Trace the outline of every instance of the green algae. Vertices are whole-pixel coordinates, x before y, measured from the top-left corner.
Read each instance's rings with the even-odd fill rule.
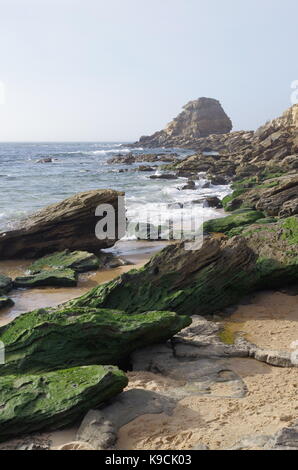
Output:
[[[0,376],[0,442],[21,434],[45,430],[56,429],[70,425],[82,417],[89,409],[96,408],[122,391],[128,382],[126,375],[116,367],[95,365],[97,366],[80,367],[65,369],[54,372],[44,373],[40,375]]]
[[[265,216],[262,212],[248,209],[247,210],[236,210],[232,214],[222,218],[213,219],[208,221],[204,223],[203,228],[204,232],[211,233],[215,232],[220,233],[225,233],[229,231],[238,227],[243,227],[243,226],[252,224],[263,217]]]
[[[41,309],[26,313],[16,318],[12,323],[0,328],[0,340],[5,344],[6,362],[0,366],[0,374],[11,374],[48,371],[66,367],[70,367],[94,364],[119,364],[127,358],[131,352],[140,347],[167,340],[183,328],[189,325],[192,321],[186,316],[180,316],[175,313],[167,311],[153,311],[137,315],[127,315],[119,311],[86,307],[70,307],[58,309]]]
[[[84,272],[98,269],[100,262],[99,258],[93,254],[88,252],[80,251],[75,251],[65,250],[60,252],[56,252],[52,254],[39,259],[32,264],[29,268],[30,274],[36,274],[42,271],[63,269],[68,268],[75,270],[77,272]]]

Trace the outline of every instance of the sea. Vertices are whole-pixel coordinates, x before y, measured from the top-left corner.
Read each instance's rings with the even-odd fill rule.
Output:
[[[126,215],[129,222],[145,222],[149,212],[151,223],[158,223],[161,217],[168,217],[173,221],[180,219],[182,210],[184,219],[193,217],[194,214],[207,220],[220,216],[222,212],[208,206],[203,200],[205,196],[217,196],[221,198],[230,192],[229,186],[212,186],[204,188],[207,178],[202,172],[194,190],[180,190],[188,179],[180,178],[174,180],[150,179],[151,174],[163,172],[158,168],[151,172],[136,172],[139,162],[129,165],[109,164],[108,160],[115,155],[122,154],[171,153],[176,152],[181,159],[195,152],[190,150],[155,148],[157,149],[130,148],[126,142],[60,142],[58,143],[0,143],[0,231],[9,230],[16,226],[21,219],[52,203],[60,201],[78,192],[96,189],[113,189],[125,192]],[[124,237],[128,240],[135,238],[135,234],[128,231]],[[38,163],[38,161],[47,158],[53,159],[51,163]],[[119,172],[122,168],[127,171]]]

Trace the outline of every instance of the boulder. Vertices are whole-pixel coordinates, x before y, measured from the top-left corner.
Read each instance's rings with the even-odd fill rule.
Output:
[[[42,271],[55,270],[60,269],[64,269],[68,268],[74,270],[79,273],[85,272],[98,269],[100,265],[100,261],[98,257],[91,253],[86,252],[82,251],[75,251],[65,250],[61,252],[57,252],[39,259],[29,266],[29,270],[30,274],[36,274]]]
[[[80,308],[70,304],[53,309],[41,309],[26,313],[18,317],[14,321],[0,329],[0,339],[5,345],[5,364],[0,364],[0,374],[6,374],[43,372],[61,368],[94,364],[117,364],[122,363],[126,360],[130,353],[139,347],[170,338],[182,328],[192,323],[189,317],[166,311],[155,311],[147,312],[142,315],[129,315],[119,311],[84,307]]]
[[[30,288],[46,286],[67,287],[75,287],[77,284],[77,276],[76,272],[72,269],[53,269],[51,270],[42,271],[36,274],[32,275],[24,276],[15,278],[14,282],[14,286],[18,288]]]
[[[61,251],[65,249],[74,250],[85,250],[93,252],[97,252],[101,249],[110,247],[118,240],[117,231],[118,196],[123,196],[123,193],[111,190],[104,190],[98,190],[88,191],[76,194],[61,202],[49,206],[30,216],[19,224],[19,227],[13,230],[0,233],[0,259],[21,258],[33,258],[57,251]],[[99,204],[110,204],[115,209],[116,215],[116,238],[112,239],[98,240],[95,235],[95,227],[100,218],[95,216],[95,210]]]
[[[74,307],[121,308],[128,313],[134,313],[157,309],[162,310],[167,309],[183,314],[195,314],[206,315],[220,310],[236,303],[244,296],[258,289],[272,288],[298,282],[298,260],[297,256],[298,240],[298,217],[292,217],[274,224],[249,225],[245,235],[226,239],[205,238],[203,245],[189,251],[183,242],[170,245],[157,254],[140,270],[133,270],[104,285],[97,287],[83,296],[71,302]]]
[[[214,196],[209,196],[211,197],[207,197],[205,200],[208,205],[208,207],[221,208],[223,207],[221,200],[218,197]]]
[[[194,190],[196,187],[195,182],[192,180],[188,180],[187,184],[182,187],[181,190]]]
[[[115,367],[94,365],[86,367],[77,367],[36,375],[12,375],[0,376],[0,402],[1,406],[0,423],[0,441],[8,440],[18,435],[38,431],[56,429],[70,425],[83,416],[90,408],[99,406],[122,391],[128,381],[124,373]]]

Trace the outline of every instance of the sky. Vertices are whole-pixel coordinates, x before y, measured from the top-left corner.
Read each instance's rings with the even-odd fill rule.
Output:
[[[280,114],[291,105],[291,83],[298,80],[298,0],[69,0],[0,0],[0,141],[132,141],[161,129],[175,116],[187,102],[202,96],[219,99],[234,125],[234,130],[255,128]]]

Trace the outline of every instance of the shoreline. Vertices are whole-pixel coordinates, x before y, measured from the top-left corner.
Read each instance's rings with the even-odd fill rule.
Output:
[[[167,245],[168,241],[118,241],[113,248],[108,250],[116,254],[129,262],[129,264],[114,268],[87,272],[79,275],[79,281],[77,287],[42,287],[31,289],[15,289],[10,292],[9,296],[16,304],[0,311],[0,327],[9,323],[15,318],[23,313],[34,310],[38,308],[53,307],[82,295],[92,288],[109,281],[128,271],[142,267],[150,258],[155,253]],[[32,260],[10,260],[6,261],[0,261],[0,272],[8,276],[13,277],[20,275],[24,275],[28,266],[32,263]]]

